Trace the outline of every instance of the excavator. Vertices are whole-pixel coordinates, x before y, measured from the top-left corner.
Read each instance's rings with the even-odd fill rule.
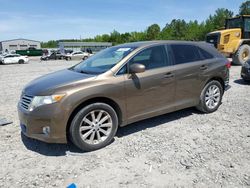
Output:
[[[215,48],[227,57],[231,58],[233,59],[233,63],[237,65],[241,65],[245,62],[250,59],[250,15],[240,15],[242,16],[237,16],[232,18],[226,19],[225,23],[225,27],[224,29],[211,32],[206,35],[206,42],[211,43],[215,46]]]

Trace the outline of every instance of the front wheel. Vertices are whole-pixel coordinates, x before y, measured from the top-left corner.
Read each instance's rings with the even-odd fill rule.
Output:
[[[250,46],[245,44],[241,46],[240,46],[238,50],[234,56],[233,57],[233,63],[237,65],[241,65],[246,62],[246,61],[250,59]]]
[[[115,135],[117,131],[118,125],[118,119],[117,115],[115,111],[112,107],[107,104],[103,103],[95,103],[85,107],[76,114],[72,121],[70,128],[70,134],[71,140],[76,146],[82,150],[87,151],[91,151],[96,150],[102,148],[106,146],[111,142]]]
[[[221,104],[221,102],[223,94],[223,89],[221,83],[215,80],[211,80],[213,81],[208,82],[203,89],[200,96],[200,100],[199,104],[196,108],[201,111],[207,113],[211,113],[217,110]]]

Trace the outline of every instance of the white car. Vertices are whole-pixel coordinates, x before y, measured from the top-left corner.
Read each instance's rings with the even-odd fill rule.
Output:
[[[75,51],[77,52],[73,52],[70,54],[66,54],[65,57],[66,60],[84,60],[91,56],[92,54],[85,52],[79,51]]]
[[[21,64],[26,63],[29,61],[28,56],[24,56],[17,54],[5,54],[7,55],[0,56],[0,63],[3,64],[17,63]]]

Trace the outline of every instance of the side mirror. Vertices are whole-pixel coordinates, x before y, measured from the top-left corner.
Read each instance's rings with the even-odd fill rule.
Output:
[[[129,69],[129,73],[133,74],[134,73],[140,73],[145,72],[145,66],[142,64],[135,63],[135,64],[130,65]]]

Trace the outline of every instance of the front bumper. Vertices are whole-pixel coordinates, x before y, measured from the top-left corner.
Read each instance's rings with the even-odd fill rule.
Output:
[[[21,131],[25,136],[49,143],[67,143],[66,128],[65,120],[56,109],[56,105],[51,104],[49,108],[46,106],[41,106],[38,111],[38,109],[31,112],[28,111],[22,108],[20,104],[18,104],[18,114],[20,122]],[[49,134],[47,134],[43,133],[43,128],[46,127],[50,127],[50,131]]]

